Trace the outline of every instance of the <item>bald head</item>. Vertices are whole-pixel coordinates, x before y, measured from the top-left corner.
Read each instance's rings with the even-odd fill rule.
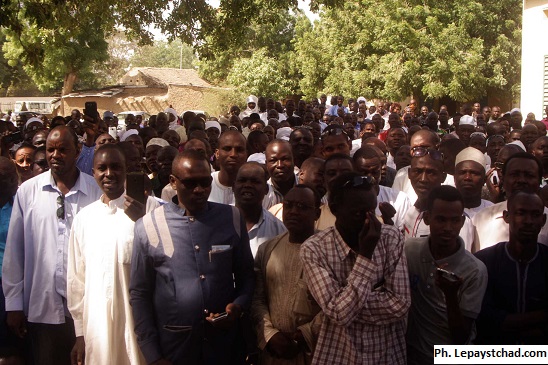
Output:
[[[423,147],[432,148],[437,148],[437,146],[440,142],[438,135],[434,132],[430,130],[425,129],[421,129],[413,134],[410,140],[410,144],[411,148],[419,146]]]

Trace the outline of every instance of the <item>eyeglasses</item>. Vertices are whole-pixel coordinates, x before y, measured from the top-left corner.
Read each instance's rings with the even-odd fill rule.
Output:
[[[338,128],[336,128],[326,129],[321,135],[321,137],[322,139],[328,136],[335,136],[344,135],[348,138],[349,138],[347,133],[346,133],[342,127]]]
[[[204,188],[210,187],[212,182],[213,178],[210,176],[206,178],[188,179],[182,179],[174,175],[172,175],[173,177],[181,182],[185,188],[190,190],[194,190],[198,185]]]
[[[342,186],[343,188],[352,187],[357,187],[364,186],[368,188],[376,184],[376,179],[370,176],[353,176],[355,177],[351,178],[345,182]]]
[[[60,219],[65,219],[65,200],[64,202],[65,197],[63,195],[59,195],[57,198],[57,203],[59,206],[56,212],[57,218]]]
[[[418,146],[417,147],[413,147],[410,151],[411,157],[422,157],[428,155],[430,155],[431,158],[435,160],[443,161],[444,157],[442,153],[437,150],[429,148]]]
[[[284,210],[290,210],[296,207],[298,211],[299,210],[310,210],[316,208],[313,206],[307,205],[303,203],[284,200],[283,202],[283,206]]]
[[[28,132],[33,132],[39,130],[44,129],[43,125],[34,125],[27,127],[25,131]]]

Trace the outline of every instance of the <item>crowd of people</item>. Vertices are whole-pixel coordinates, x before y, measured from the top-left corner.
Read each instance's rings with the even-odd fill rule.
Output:
[[[74,110],[69,117],[0,119],[0,362],[19,364],[209,364],[432,364],[434,344],[548,344],[548,184],[548,116],[540,121],[515,109],[503,114],[498,106],[465,105],[451,117],[444,105],[436,112],[411,100],[408,105],[335,97],[328,104],[326,95],[310,101],[288,99],[282,102],[250,95],[243,110],[236,106],[218,118],[187,111],[181,116],[171,107],[145,121],[130,114],[121,129],[113,112],[93,116]]]

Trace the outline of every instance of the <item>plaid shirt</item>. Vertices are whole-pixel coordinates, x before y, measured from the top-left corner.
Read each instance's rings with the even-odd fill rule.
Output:
[[[407,314],[411,303],[407,266],[403,250],[404,242],[400,233],[392,226],[382,225],[381,237],[370,260],[353,252],[344,241],[335,227],[329,228],[309,238],[301,248],[301,257],[309,289],[325,315],[312,363],[329,365],[338,364],[386,364],[393,365],[406,363],[406,353],[405,338]]]

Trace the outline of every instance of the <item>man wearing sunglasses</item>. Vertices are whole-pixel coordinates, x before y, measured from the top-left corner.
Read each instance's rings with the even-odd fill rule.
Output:
[[[413,156],[413,148],[418,147],[437,150],[441,141],[437,134],[429,130],[419,130],[413,134],[410,140],[411,156]],[[407,194],[412,204],[414,204],[417,199],[417,195],[411,183],[409,176],[410,165],[399,170],[395,176],[392,188],[396,190],[402,191]],[[446,177],[442,184],[447,185],[453,185],[454,183],[452,177]]]
[[[323,132],[321,135],[322,154],[324,159],[326,159],[330,156],[336,154],[343,154],[350,155],[350,151],[352,147],[351,141],[349,137],[344,130],[342,126],[338,125],[329,125]]]
[[[425,237],[429,235],[430,231],[429,227],[424,220],[424,214],[426,210],[429,194],[435,188],[442,185],[447,175],[444,171],[443,166],[443,154],[435,149],[429,149],[421,147],[416,147],[411,150],[412,155],[411,164],[409,171],[409,178],[413,188],[417,195],[417,199],[414,205],[410,206],[404,218],[404,234],[406,240],[413,237]],[[465,248],[470,252],[476,243],[476,230],[469,217],[466,217],[463,227],[460,231],[460,235],[464,242]]]
[[[209,163],[206,157],[198,151],[189,150],[181,153],[174,160],[170,181],[179,199],[179,204],[168,203],[144,216],[135,226],[130,285],[130,297],[133,313],[136,323],[135,330],[140,348],[147,362],[161,364],[181,363],[221,365],[240,360],[237,355],[241,353],[238,325],[239,317],[250,307],[254,286],[253,259],[250,248],[246,225],[239,210],[235,207],[208,201],[212,180]]]
[[[307,284],[312,295],[323,311],[324,317],[314,355],[314,364],[406,364],[405,338],[407,313],[411,303],[407,267],[403,254],[403,238],[395,227],[383,225],[376,219],[374,211],[377,205],[376,196],[370,177],[363,177],[354,172],[340,174],[330,182],[329,208],[336,217],[335,225],[311,237],[302,245],[300,254]]]
[[[46,158],[51,169],[23,183],[16,194],[8,235],[6,251],[4,256],[2,277],[8,315],[8,325],[19,337],[30,336],[34,361],[41,364],[70,364],[70,353],[75,341],[74,325],[67,308],[67,259],[69,236],[74,216],[84,207],[99,199],[101,192],[93,178],[81,172],[76,166],[76,160],[80,151],[76,134],[70,127],[60,126],[53,129],[48,136],[46,143]]]

